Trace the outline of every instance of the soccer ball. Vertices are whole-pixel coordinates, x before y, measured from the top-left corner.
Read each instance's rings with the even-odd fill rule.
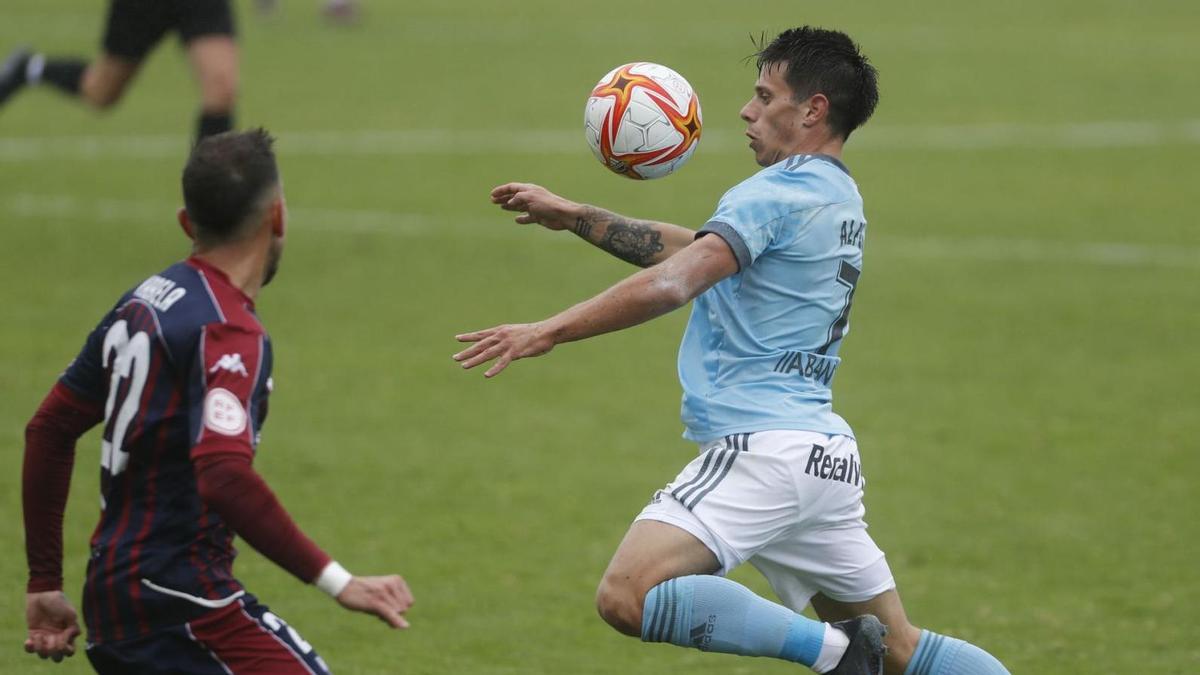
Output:
[[[699,101],[689,82],[669,67],[647,62],[634,62],[615,68],[602,78],[593,90],[585,108],[585,132],[588,143],[598,160],[614,172],[635,179],[661,178],[675,171],[688,161],[696,149],[701,133],[702,122]]]

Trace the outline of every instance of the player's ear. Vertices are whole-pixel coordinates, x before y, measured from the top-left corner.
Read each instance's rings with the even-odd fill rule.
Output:
[[[823,93],[816,93],[808,99],[803,121],[804,126],[809,127],[815,126],[821,122],[827,119],[830,105],[829,99]]]
[[[271,202],[268,212],[268,216],[272,232],[275,237],[283,237],[286,230],[286,223],[287,215],[285,202],[282,193]]]
[[[180,207],[177,211],[177,218],[180,225],[187,237],[193,241],[196,239],[193,225],[191,222],[185,207]]]

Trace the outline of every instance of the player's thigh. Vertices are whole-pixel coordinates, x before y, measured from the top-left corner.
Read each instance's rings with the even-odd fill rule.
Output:
[[[233,11],[229,0],[163,0],[174,4],[176,28],[186,49],[200,88],[203,108],[210,110],[226,110],[232,107],[237,92],[239,59]]]
[[[235,675],[246,673],[268,673],[282,675],[326,675],[329,671],[323,660],[308,642],[292,627],[248,594],[231,606],[207,615],[189,623],[188,627],[197,642],[205,647]]]
[[[187,44],[187,51],[200,91],[202,106],[207,110],[230,110],[235,103],[239,84],[239,54],[236,42],[230,36],[212,35],[195,38]]]
[[[727,573],[797,527],[800,505],[792,465],[796,462],[780,444],[768,442],[774,432],[758,432],[732,435],[702,446],[700,454],[681,471],[673,481],[657,493],[636,519],[661,521],[688,531],[703,543],[716,557],[719,564],[717,573]]]
[[[692,574],[711,574],[718,570],[719,562],[711,550],[693,534],[675,525],[653,520],[639,520],[632,524],[614,554],[605,573],[605,579],[616,582],[633,584],[644,592],[665,580]]]
[[[174,626],[146,635],[129,639],[88,645],[86,649],[87,658],[98,675],[227,675],[231,671],[216,655],[193,637],[186,626]]]
[[[805,608],[813,595],[819,592],[830,598],[850,602],[865,601],[893,588],[895,584],[884,554],[868,534],[863,503],[862,465],[854,440],[849,437],[782,431],[762,434],[764,443],[779,447],[795,470],[799,510],[796,526],[760,549],[750,561],[766,578],[785,605],[798,612]]]
[[[721,565],[711,550],[693,534],[677,526],[656,520],[638,520],[632,524],[610,561],[597,591],[597,608],[603,618],[614,627],[630,635],[639,635],[644,599],[650,589],[667,580],[688,575],[715,573]]]
[[[904,672],[919,640],[920,631],[910,623],[897,590],[893,588],[865,601],[857,602],[847,602],[831,599],[819,593],[812,598],[812,604],[818,615],[823,621],[832,622],[841,621],[865,614],[873,614],[889,629],[884,641],[889,650],[885,660],[885,672],[889,675],[899,675]]]

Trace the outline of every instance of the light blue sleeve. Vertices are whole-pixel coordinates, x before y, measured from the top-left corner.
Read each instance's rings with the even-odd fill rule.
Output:
[[[817,205],[820,200],[809,185],[804,173],[769,167],[727,191],[718,204],[717,209],[709,220],[698,232],[697,236],[715,234],[721,237],[732,249],[742,270],[746,269],[761,255],[773,247],[793,240],[802,221],[800,212]]]

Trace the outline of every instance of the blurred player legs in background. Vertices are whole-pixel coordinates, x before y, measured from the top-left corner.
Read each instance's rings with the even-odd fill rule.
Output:
[[[0,69],[0,106],[23,86],[45,84],[78,98],[97,110],[107,110],[120,101],[147,56],[168,32],[177,32],[187,52],[200,92],[200,109],[195,132],[196,140],[232,129],[238,85],[239,59],[232,8],[229,0],[110,0],[101,54],[90,62],[82,58],[51,56],[25,48],[14,50]]]

